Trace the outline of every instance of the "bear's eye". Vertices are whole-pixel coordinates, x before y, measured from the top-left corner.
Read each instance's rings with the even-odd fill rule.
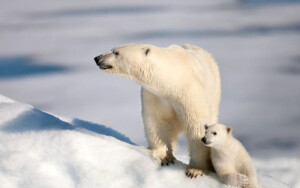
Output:
[[[113,51],[113,54],[117,56],[119,55],[119,52],[117,51]]]
[[[211,133],[216,136],[218,134],[215,132]]]
[[[148,47],[146,50],[145,48],[145,55],[147,56],[149,54],[150,50]]]

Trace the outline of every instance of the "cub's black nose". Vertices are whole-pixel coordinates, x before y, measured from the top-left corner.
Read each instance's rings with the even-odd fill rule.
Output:
[[[206,138],[204,137],[200,140],[204,143],[206,143]]]

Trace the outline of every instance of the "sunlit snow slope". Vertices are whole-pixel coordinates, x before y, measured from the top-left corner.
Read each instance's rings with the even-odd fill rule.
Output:
[[[183,162],[177,161],[175,165],[166,167],[161,167],[153,162],[145,148],[138,146],[131,142],[129,138],[118,132],[102,125],[76,119],[70,120],[52,115],[36,109],[29,105],[20,103],[0,95],[0,179],[1,187],[10,188],[20,187],[25,188],[31,188],[84,187],[88,188],[99,187],[205,187],[227,187],[220,183],[215,174],[191,180],[185,176],[184,171],[186,166]],[[266,187],[288,187],[268,177],[261,175],[261,179]]]

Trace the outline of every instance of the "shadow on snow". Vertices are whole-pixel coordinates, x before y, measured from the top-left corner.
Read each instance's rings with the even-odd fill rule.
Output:
[[[89,130],[89,131],[103,135],[110,136],[129,144],[135,145],[129,138],[115,130],[100,124],[93,123],[77,119],[74,119],[71,124],[63,121],[60,119],[54,116],[39,110],[35,109],[27,110],[12,120],[6,123],[2,126],[0,128],[1,131],[17,133],[18,132],[34,131],[57,130],[75,130],[80,131],[79,128],[82,129]]]
[[[142,14],[156,12],[161,11],[166,9],[166,8],[159,6],[114,6],[110,7],[102,7],[90,8],[72,9],[60,11],[56,11],[45,13],[41,13],[34,15],[33,16],[37,18],[52,18],[71,17],[78,16],[82,17],[83,16],[104,15],[117,15],[124,14],[122,15]]]
[[[282,26],[251,26],[237,29],[233,30],[176,30],[158,30],[136,33],[135,34],[126,36],[125,38],[128,39],[142,40],[147,39],[170,38],[195,38],[206,37],[204,38],[213,37],[237,37],[242,36],[261,35],[275,33],[298,32],[300,32],[300,23],[296,23],[298,24],[294,24]]]
[[[121,133],[111,128],[107,127],[103,125],[98,124],[86,121],[78,119],[73,119],[72,124],[76,127],[81,128],[97,133],[108,136],[111,136],[117,139],[127,143],[129,144],[136,145],[135,143],[134,143],[127,137]]]
[[[14,57],[10,58],[0,58],[0,79],[9,78],[23,77],[32,75],[43,74],[47,74],[67,71],[67,68],[63,66],[57,65],[45,65],[37,64],[33,59],[26,57]]]
[[[299,3],[300,1],[300,0],[239,0],[240,3],[244,5],[256,6],[265,5],[283,4],[292,3]]]

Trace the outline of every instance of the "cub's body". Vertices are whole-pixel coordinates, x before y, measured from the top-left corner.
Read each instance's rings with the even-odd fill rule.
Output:
[[[211,158],[213,166],[217,174],[220,178],[222,182],[229,185],[238,186],[242,186],[246,188],[259,188],[261,187],[258,181],[258,179],[255,166],[250,156],[242,144],[238,140],[233,137],[231,128],[220,124],[216,124],[211,126],[207,128],[205,136],[202,140],[204,144],[211,148]]]

